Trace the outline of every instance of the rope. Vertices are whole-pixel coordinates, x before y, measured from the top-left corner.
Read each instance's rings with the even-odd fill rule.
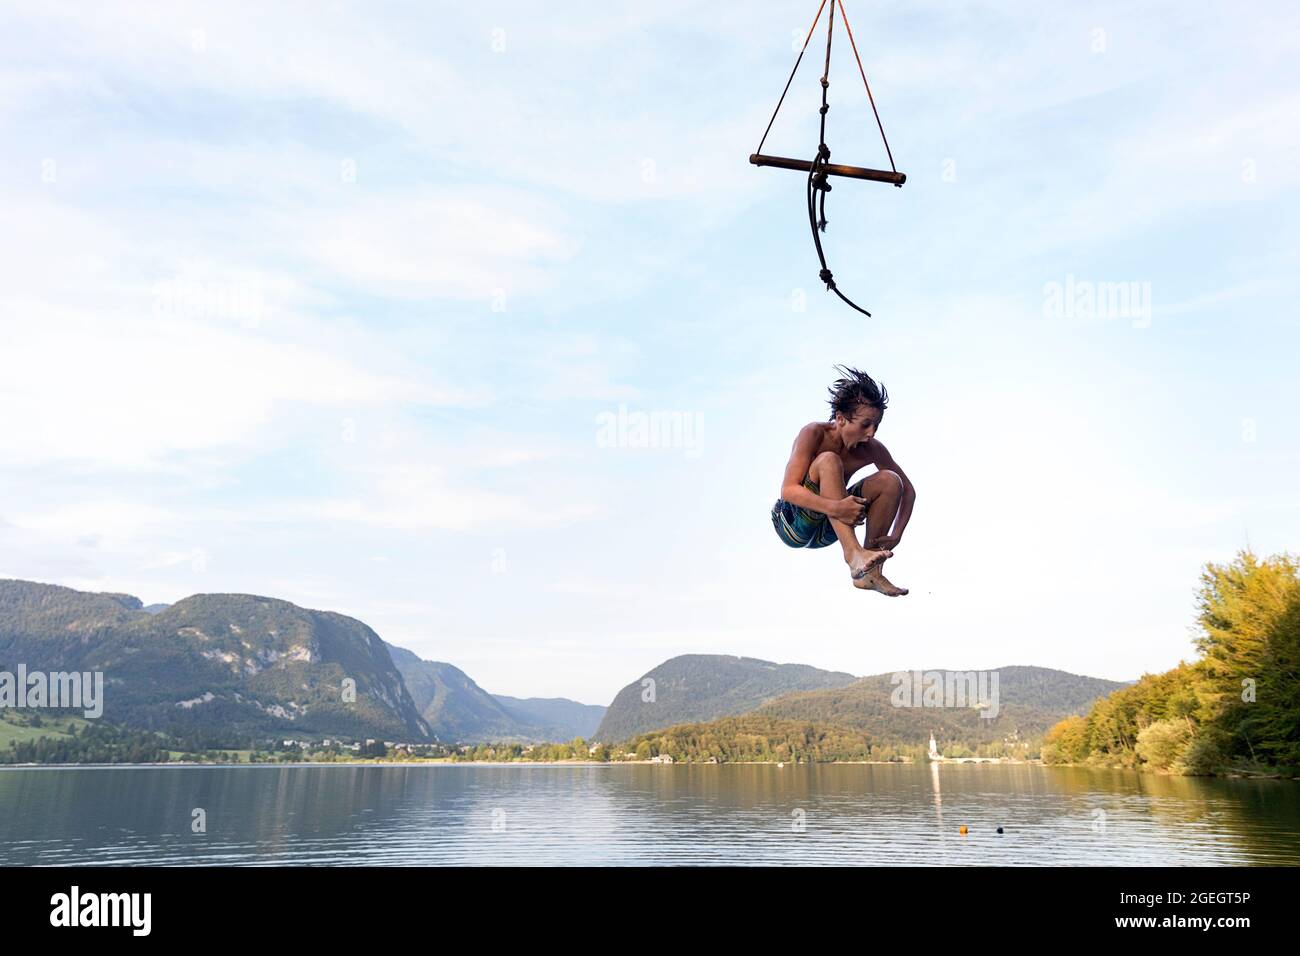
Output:
[[[758,148],[755,152],[761,154],[767,136],[782,105],[805,52],[818,23],[827,0],[823,0],[810,28],[800,52],[776,107],[762,137]]]
[[[893,171],[897,171],[882,123],[872,95],[858,51],[842,0],[837,0],[850,41],[877,124]]]
[[[820,236],[828,224],[825,215],[825,198],[831,187],[825,167],[830,159],[830,150],[825,141],[826,118],[830,107],[828,101],[829,77],[834,26],[835,2],[832,2],[829,18],[824,73],[821,79],[822,97],[819,143],[817,154],[811,165],[807,186],[807,203],[810,228],[821,267],[818,278],[826,284],[827,291],[833,291],[843,301],[854,309],[869,317],[871,313],[854,303],[839,290],[826,260]]]

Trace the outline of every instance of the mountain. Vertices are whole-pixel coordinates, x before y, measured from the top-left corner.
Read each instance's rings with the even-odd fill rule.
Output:
[[[86,593],[67,588],[24,581],[0,580],[0,669],[13,670],[21,662],[31,671],[102,671],[104,675],[104,717],[111,722],[178,733],[212,731],[228,739],[249,735],[290,733],[339,735],[407,740],[428,738],[428,730],[379,635],[361,622],[341,614],[305,609],[281,600],[242,594],[198,594],[151,613],[130,595]],[[355,700],[344,700],[344,679],[355,681]]]
[[[609,707],[595,734],[595,739],[608,743],[620,742],[642,733],[680,723],[703,722],[748,712],[779,696],[793,692],[833,689],[848,685],[857,679],[851,674],[821,670],[807,665],[779,664],[763,660],[725,655],[682,655],[664,662],[619,692]]]
[[[388,644],[389,652],[422,716],[435,736],[442,741],[459,743],[568,741],[578,736],[590,736],[605,709],[564,699],[519,699],[489,694],[462,671],[450,664],[424,660],[408,650]]]
[[[941,747],[948,740],[958,740],[970,746],[1014,737],[1023,740],[1040,736],[1066,715],[1084,713],[1092,702],[1128,684],[1040,667],[1010,666],[990,671],[986,688],[992,690],[991,675],[997,673],[997,716],[981,717],[982,707],[968,699],[968,706],[914,706],[896,706],[892,698],[897,685],[893,674],[872,675],[842,687],[783,696],[754,709],[753,716],[787,721],[792,720],[870,732],[874,742],[918,744],[934,734]],[[932,674],[953,675],[971,672],[939,671],[912,672],[923,676]]]
[[[408,650],[388,645],[390,655],[403,678],[417,708],[433,735],[443,742],[471,743],[492,740],[520,740],[520,722],[491,695],[478,686],[469,676],[451,664],[424,660]]]
[[[504,708],[525,723],[538,729],[538,739],[550,742],[568,742],[579,736],[589,740],[593,738],[606,710],[605,706],[584,704],[564,698],[534,698],[522,699],[499,695],[493,695]]]
[[[982,706],[913,706],[895,706],[894,695],[898,684],[893,673],[860,678],[799,665],[779,665],[760,660],[711,655],[674,657],[618,693],[595,736],[605,743],[618,743],[670,727],[694,735],[725,735],[741,724],[723,718],[747,718],[743,725],[755,734],[765,727],[815,726],[857,732],[865,742],[917,745],[934,733],[940,744],[951,740],[974,746],[1007,738],[1023,740],[1039,736],[1065,716],[1084,713],[1092,702],[1127,684],[1040,667],[1012,666],[997,669],[997,715],[981,717]],[[922,671],[906,673],[919,676],[923,686],[936,673],[945,682],[964,672]],[[645,680],[654,680],[654,699],[642,701]],[[992,691],[992,672],[987,672],[983,690]]]

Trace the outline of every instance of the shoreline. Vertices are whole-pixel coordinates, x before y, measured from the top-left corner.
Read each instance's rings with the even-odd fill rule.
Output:
[[[1039,760],[937,761],[924,763],[893,761],[830,761],[814,763],[788,763],[783,766],[773,761],[734,761],[722,763],[684,762],[665,764],[650,760],[601,761],[585,760],[531,761],[452,761],[442,757],[422,760],[308,761],[243,763],[182,761],[131,763],[46,763],[0,764],[0,771],[66,770],[71,769],[262,769],[402,767],[592,767],[644,766],[682,767],[767,766],[780,769],[832,766],[931,766],[943,763],[950,764],[1035,766],[1046,769],[1078,769],[1128,772],[1161,776],[1179,776],[1127,767],[1093,766],[1086,764],[1045,764]],[[1292,776],[1283,772],[1269,772],[1238,769],[1206,776],[1202,779],[1300,781],[1300,776]]]
[[[665,764],[651,759],[607,761],[582,760],[532,761],[525,760],[503,761],[450,760],[442,758],[411,760],[372,759],[368,760],[233,762],[181,761],[128,763],[38,763],[0,764],[0,771],[9,769],[124,768],[197,768],[201,767],[240,768],[420,766],[457,766],[490,767],[524,766],[549,767],[565,766],[574,767],[661,766],[668,767],[770,766],[776,769],[823,766],[923,766],[929,763],[897,761],[830,761],[801,763],[768,761],[688,762],[684,761]],[[1027,765],[1047,766],[1038,761],[985,760],[982,764]],[[963,761],[941,761],[955,765]]]
[[[0,771],[9,769],[114,768],[187,768],[207,767],[236,768],[336,767],[408,766],[474,766],[479,767],[534,766],[538,767],[575,766],[607,767],[628,766],[698,767],[725,766],[770,766],[778,769],[818,766],[872,765],[887,766],[919,766],[923,764],[898,761],[833,761],[780,764],[774,761],[678,762],[667,764],[652,760],[630,760],[608,761],[582,760],[534,761],[456,761],[443,758],[431,758],[420,760],[388,760],[384,759],[341,761],[273,761],[244,763],[185,761],[127,763],[29,763],[0,765]],[[1041,764],[1037,761],[1003,761],[998,763],[1022,765]]]

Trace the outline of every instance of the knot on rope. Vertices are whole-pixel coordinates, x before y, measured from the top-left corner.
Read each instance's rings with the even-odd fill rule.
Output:
[[[833,280],[833,273],[827,268],[823,268],[819,274],[819,278],[825,283],[828,290],[835,288],[835,284]]]

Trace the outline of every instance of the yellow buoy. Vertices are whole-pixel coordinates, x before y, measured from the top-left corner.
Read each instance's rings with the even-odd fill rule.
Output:
[[[966,825],[961,826],[959,831],[961,835],[965,835],[969,832]]]

